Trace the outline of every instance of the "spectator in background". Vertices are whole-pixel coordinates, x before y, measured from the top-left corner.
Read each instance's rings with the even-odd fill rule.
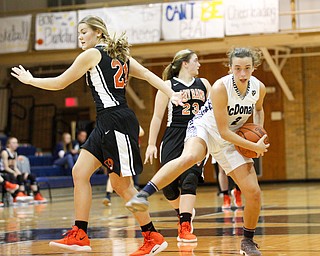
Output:
[[[23,202],[35,200],[36,201],[44,203],[48,201],[40,194],[39,187],[36,181],[36,177],[30,173],[30,163],[26,157],[20,156],[20,159],[25,162],[19,162],[18,158],[19,159],[18,155],[16,151],[19,145],[18,143],[18,139],[14,137],[9,137],[7,141],[6,147],[1,153],[1,158],[2,166],[3,170],[0,170],[5,174],[5,179],[13,183],[17,182],[20,188],[13,194],[14,202],[22,201]],[[30,184],[30,189],[33,193],[33,197],[26,194],[26,184]],[[20,167],[21,169],[18,168],[18,162]]]
[[[62,134],[62,140],[56,145],[54,153],[54,160],[53,164],[56,165],[60,166],[64,168],[67,174],[71,174],[71,171],[78,157],[78,154],[75,155],[72,153],[74,149],[73,146],[70,133],[66,132]]]
[[[79,130],[77,133],[77,137],[75,141],[73,141],[73,149],[72,147],[71,152],[74,157],[75,161],[77,160],[80,152],[81,147],[85,142],[87,138],[87,132],[84,130]]]
[[[2,186],[2,190],[4,191],[4,190],[12,194],[17,190],[19,189],[19,185],[11,183],[5,180],[3,176],[2,177],[3,173],[1,171],[0,173],[0,186]],[[0,170],[2,170],[4,169],[2,165],[3,163],[4,162],[0,161]],[[3,207],[4,205],[4,204],[1,200],[0,202],[0,207]],[[0,141],[0,153],[2,149],[1,143]]]

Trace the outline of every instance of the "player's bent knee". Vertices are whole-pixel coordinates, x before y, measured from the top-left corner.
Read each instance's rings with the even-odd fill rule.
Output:
[[[259,201],[260,203],[261,199],[261,191],[259,187],[255,187],[253,188],[247,188],[246,191],[243,191],[246,198],[246,200]]]
[[[180,159],[181,166],[182,166],[186,169],[190,168],[192,166],[198,162],[202,160],[197,159],[199,158],[193,154],[184,154],[182,155],[181,155],[179,159]]]

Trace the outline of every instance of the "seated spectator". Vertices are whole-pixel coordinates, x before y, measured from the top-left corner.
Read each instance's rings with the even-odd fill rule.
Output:
[[[13,137],[9,137],[7,141],[6,147],[1,153],[1,170],[6,180],[12,183],[18,183],[19,187],[20,188],[13,193],[14,202],[23,202],[35,200],[36,201],[44,203],[48,201],[40,194],[39,187],[36,181],[36,177],[30,173],[30,165],[29,161],[25,160],[25,163],[21,163],[24,165],[28,165],[28,167],[24,167],[23,171],[18,168],[18,155],[16,151],[18,147],[18,142],[17,138]],[[33,193],[33,197],[26,194],[26,184],[30,182],[30,189]],[[21,156],[21,159],[27,159],[25,158]]]
[[[78,155],[73,155],[73,147],[70,133],[63,133],[62,136],[62,141],[61,141],[56,145],[54,153],[54,159],[55,159],[53,164],[56,165],[60,166],[64,168],[67,174],[71,174],[72,169],[77,159]]]
[[[76,161],[79,155],[82,144],[83,145],[87,138],[87,132],[84,130],[79,130],[77,133],[77,137],[75,141],[73,141],[73,150],[72,148],[71,152],[74,157],[75,161]]]

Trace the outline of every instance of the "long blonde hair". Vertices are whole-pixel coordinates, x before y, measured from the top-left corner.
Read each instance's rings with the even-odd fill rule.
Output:
[[[62,138],[63,150],[66,152],[71,152],[72,148],[73,148],[72,143],[71,134],[67,132],[65,132],[62,134]],[[69,140],[70,139],[69,143],[66,143],[66,138],[67,136]]]
[[[88,25],[91,29],[95,31],[100,30],[102,34],[101,36],[101,40],[102,42],[107,44],[107,45],[104,50],[105,51],[106,51],[109,56],[114,59],[116,58],[124,62],[126,62],[130,57],[130,49],[129,49],[131,45],[129,44],[126,36],[124,32],[117,39],[115,33],[112,39],[109,34],[106,26],[104,22],[100,17],[91,15],[89,15],[85,17],[79,22],[79,24],[83,23]]]
[[[191,50],[187,49],[185,49],[176,53],[176,54],[173,59],[173,60],[164,70],[162,74],[162,79],[165,80],[169,80],[173,78],[173,77],[177,77],[181,69],[182,64],[184,61],[188,63],[194,53],[195,55],[195,52]]]

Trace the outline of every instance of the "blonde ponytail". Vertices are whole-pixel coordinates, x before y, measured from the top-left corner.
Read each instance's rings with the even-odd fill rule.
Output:
[[[123,32],[119,38],[116,38],[116,34],[115,33],[112,39],[108,34],[106,37],[106,41],[107,45],[104,51],[106,51],[110,57],[114,59],[116,58],[124,62],[126,62],[130,57],[130,47],[131,45],[129,44],[126,36]]]
[[[89,15],[85,17],[79,22],[79,24],[83,23],[86,24],[91,27],[94,31],[99,30],[101,31],[101,41],[107,44],[107,45],[104,50],[105,51],[107,52],[110,57],[114,59],[116,58],[124,62],[126,62],[130,57],[130,49],[129,49],[131,45],[128,42],[127,38],[123,32],[120,37],[118,38],[117,39],[115,34],[112,39],[109,34],[106,26],[104,22],[100,17],[91,15]]]

